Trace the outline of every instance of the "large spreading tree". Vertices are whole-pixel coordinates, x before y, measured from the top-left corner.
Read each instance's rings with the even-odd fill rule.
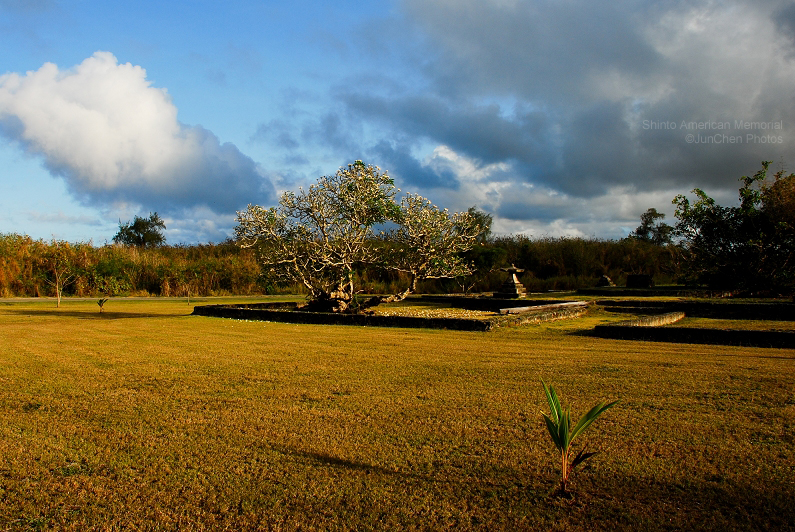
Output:
[[[277,207],[266,208],[252,204],[237,214],[236,238],[243,247],[256,247],[267,270],[277,281],[302,284],[308,290],[309,308],[323,311],[348,312],[404,298],[416,290],[418,280],[434,278],[454,277],[468,273],[471,269],[461,255],[475,245],[481,230],[475,217],[468,213],[450,213],[437,207],[421,196],[409,194],[397,201],[397,190],[392,179],[377,167],[357,161],[329,176],[323,176],[307,190],[283,193]],[[357,301],[357,272],[366,267],[403,272],[410,278],[406,287],[398,293],[378,296]]]
[[[762,163],[762,169],[752,176],[741,177],[743,184],[739,191],[740,206],[731,207],[720,206],[701,189],[692,190],[697,199],[694,203],[681,194],[675,198],[677,223],[675,231],[685,252],[685,272],[690,280],[720,289],[745,291],[752,293],[792,293],[795,288],[795,186],[795,174],[786,175],[783,171],[776,172],[771,181],[768,176],[769,161]]]

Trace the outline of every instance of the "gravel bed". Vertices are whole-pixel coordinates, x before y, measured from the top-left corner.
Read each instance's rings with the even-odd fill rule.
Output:
[[[377,307],[371,311],[374,315],[389,316],[401,316],[431,318],[445,318],[482,319],[496,316],[497,314],[493,312],[468,310],[457,308],[436,308],[404,306],[398,307]]]

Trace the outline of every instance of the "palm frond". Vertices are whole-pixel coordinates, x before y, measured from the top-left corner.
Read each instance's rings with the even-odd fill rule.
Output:
[[[603,403],[603,402],[596,405],[582,417],[572,431],[571,439],[572,441],[605,411],[619,402],[615,401],[608,404]]]

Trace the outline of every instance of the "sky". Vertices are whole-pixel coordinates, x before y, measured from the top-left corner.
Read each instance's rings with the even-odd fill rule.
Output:
[[[358,159],[386,170],[403,192],[418,193],[455,212],[474,206],[493,215],[495,233],[547,237],[622,238],[639,225],[641,214],[652,206],[675,222],[672,198],[700,187],[723,205],[736,203],[740,177],[754,174],[767,159],[773,170],[795,171],[795,2],[778,0],[728,1],[458,0],[353,0],[112,2],[89,0],[0,0],[0,232],[99,244],[110,243],[120,224],[156,211],[165,221],[168,244],[219,242],[233,235],[235,213],[250,204],[274,206],[283,192],[306,186]]]

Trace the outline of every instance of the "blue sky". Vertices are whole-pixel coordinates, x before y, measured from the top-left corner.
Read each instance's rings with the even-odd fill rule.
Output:
[[[724,203],[735,202],[740,176],[754,173],[765,159],[792,172],[795,132],[795,3],[775,0],[686,2],[469,0],[320,1],[139,2],[129,3],[45,0],[0,0],[0,231],[101,244],[111,239],[121,222],[156,210],[166,222],[168,243],[218,242],[231,235],[236,211],[251,203],[274,205],[281,192],[306,185],[358,158],[386,169],[404,191],[417,192],[454,211],[477,205],[494,216],[496,232],[548,236],[619,238],[638,225],[640,214],[652,206],[672,217],[671,198],[699,186]]]

